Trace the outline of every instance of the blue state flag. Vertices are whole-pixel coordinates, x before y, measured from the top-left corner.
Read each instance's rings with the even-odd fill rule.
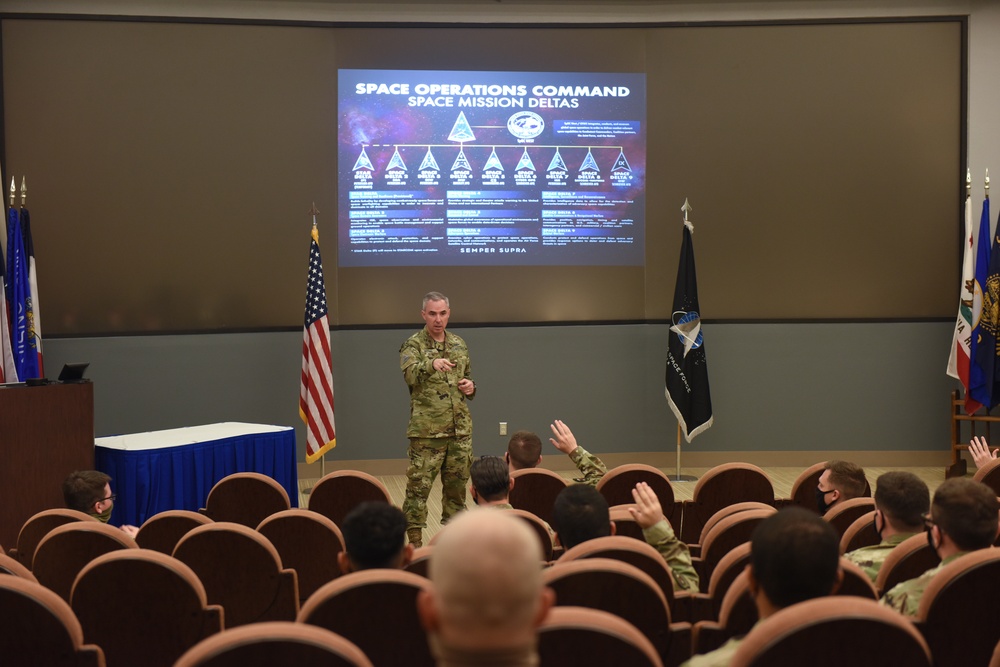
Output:
[[[973,302],[973,328],[970,352],[969,393],[973,399],[989,409],[994,405],[992,400],[995,351],[996,345],[996,301],[993,302],[994,314],[987,312],[986,292],[991,260],[991,247],[989,199],[985,198],[983,205],[976,248],[974,295]]]
[[[38,364],[38,353],[36,348],[32,321],[31,287],[29,277],[29,259],[25,250],[23,234],[17,209],[11,207],[8,212],[8,289],[7,294],[11,316],[11,343],[18,379],[22,382],[30,378],[40,377],[40,370]]]

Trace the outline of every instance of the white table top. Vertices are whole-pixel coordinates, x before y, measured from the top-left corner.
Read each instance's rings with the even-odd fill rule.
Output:
[[[239,436],[261,433],[268,433],[292,430],[293,427],[235,422],[227,422],[205,425],[131,434],[127,434],[95,438],[95,446],[124,451],[138,451],[174,447]]]

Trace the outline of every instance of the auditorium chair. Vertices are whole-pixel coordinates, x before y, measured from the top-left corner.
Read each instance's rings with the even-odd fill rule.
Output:
[[[149,549],[128,549],[99,556],[82,569],[72,588],[71,605],[83,629],[85,640],[103,647],[108,667],[170,667],[189,647],[224,629],[222,606],[208,604],[205,589],[193,570],[173,557]]]
[[[772,506],[766,509],[752,509],[728,515],[719,520],[708,532],[701,547],[701,555],[692,559],[696,570],[699,574],[702,592],[706,592],[714,569],[723,557],[739,545],[750,541],[751,536],[757,525],[776,512]]]
[[[688,544],[696,543],[706,521],[722,508],[741,502],[754,501],[773,506],[775,501],[773,486],[767,474],[757,466],[745,463],[727,463],[712,468],[699,479],[694,488],[692,500],[683,502],[683,521],[681,531],[681,539]]]
[[[176,667],[269,667],[303,665],[329,667],[373,667],[372,663],[357,646],[344,638],[322,628],[291,622],[260,622],[249,626],[227,630],[202,641],[182,655],[176,663]]]
[[[807,664],[826,665],[905,665],[909,667],[931,667],[931,656],[927,643],[909,620],[894,611],[874,601],[851,596],[827,596],[791,605],[770,616],[766,622],[756,625],[741,642],[730,662],[730,667],[778,667]]]
[[[509,502],[515,508],[530,512],[534,514],[551,525],[552,519],[552,512],[555,499],[567,485],[566,480],[555,472],[541,468],[527,468],[511,472],[511,478],[514,483],[509,495]]]
[[[195,572],[204,585],[209,603],[221,605],[224,610],[226,628],[264,621],[294,620],[299,608],[297,578],[294,570],[285,568],[277,551],[267,538],[254,530],[233,522],[215,522],[190,530],[177,545],[172,556],[185,563]]]
[[[636,627],[616,615],[597,609],[568,606],[558,606],[552,608],[539,628],[538,639],[539,663],[547,667],[578,667],[582,665],[626,665],[630,667],[662,667],[662,662],[654,646]]]
[[[843,578],[835,594],[860,597],[877,601],[879,596],[874,584],[864,570],[842,556],[840,560],[840,566],[843,573]]]
[[[691,644],[692,654],[700,654],[712,651],[720,647],[731,638],[747,634],[758,620],[758,611],[754,600],[749,591],[749,574],[742,570],[732,581],[722,596],[718,606],[719,610],[717,620],[702,620],[695,623],[692,629]]]
[[[352,470],[341,470],[329,473],[319,480],[309,493],[308,508],[325,516],[339,526],[350,511],[362,502],[379,501],[392,504],[390,495],[384,484],[375,477],[364,472]]]
[[[566,551],[559,559],[559,564],[587,558],[606,558],[631,564],[647,574],[657,585],[666,600],[673,621],[690,621],[690,600],[691,592],[683,591],[674,592],[674,581],[671,570],[657,550],[648,544],[628,537],[613,535],[588,540]]]
[[[892,549],[891,553],[887,556],[879,570],[875,583],[876,588],[880,597],[885,595],[891,588],[900,583],[919,576],[928,570],[940,564],[940,559],[935,550],[931,548],[924,533],[919,533],[908,538]]]
[[[859,497],[843,501],[830,508],[823,516],[824,520],[831,524],[837,532],[838,536],[842,537],[854,521],[865,515],[874,511],[875,507],[874,500],[870,497]]]
[[[275,480],[265,475],[254,472],[239,472],[227,476],[217,482],[209,492],[205,507],[199,511],[216,522],[233,522],[255,529],[268,515],[291,508],[287,491]]]
[[[430,544],[415,548],[410,562],[406,565],[405,570],[423,577],[428,577],[430,559],[433,552],[433,548]]]
[[[43,537],[51,530],[67,523],[79,521],[87,521],[99,523],[94,517],[79,511],[65,508],[55,508],[36,513],[23,524],[17,539],[17,546],[11,549],[8,554],[30,569],[33,561],[35,550]]]
[[[199,526],[212,522],[211,518],[201,513],[188,510],[168,510],[160,512],[146,520],[139,529],[135,539],[140,548],[154,550],[167,555],[172,553],[178,541],[189,531]]]
[[[681,504],[676,502],[673,488],[667,475],[657,468],[643,464],[625,464],[608,471],[597,483],[596,488],[607,501],[609,506],[634,504],[632,492],[639,482],[646,482],[658,498],[664,515],[673,526],[679,529],[682,521]]]
[[[548,561],[552,560],[554,547],[553,540],[553,534],[548,524],[533,513],[523,510],[514,509],[508,511],[513,515],[518,517],[525,521],[537,536],[542,549],[543,556],[543,560]]]
[[[774,507],[768,504],[754,501],[749,501],[734,504],[721,508],[706,521],[703,526],[697,543],[688,545],[693,556],[700,556],[701,552],[701,545],[706,538],[710,530],[721,520],[730,515],[749,510],[768,510],[772,513],[776,511]]]
[[[16,576],[0,576],[0,608],[3,618],[0,624],[0,664],[11,667],[105,667],[104,653],[99,646],[84,643],[83,631],[69,604],[55,593],[42,585]]]
[[[828,462],[824,461],[812,465],[801,472],[793,483],[789,499],[776,499],[776,506],[780,508],[789,505],[795,505],[819,513],[819,509],[816,499],[816,491],[820,477],[823,473]],[[863,496],[868,498],[872,496],[870,485],[866,479],[866,488]]]
[[[844,554],[866,546],[874,546],[881,543],[881,538],[875,530],[875,511],[873,510],[855,519],[842,534],[840,542],[840,553]]]
[[[8,575],[17,576],[37,583],[37,578],[32,574],[30,570],[14,558],[10,556],[0,553],[0,574],[4,574]]]
[[[98,522],[85,522],[81,521],[62,525],[52,530],[41,540],[36,550],[32,568],[32,572],[40,583],[55,592],[68,602],[74,580],[87,564],[99,556],[117,550],[139,548],[135,541],[119,528]]]
[[[345,548],[342,533],[332,520],[314,511],[295,508],[273,514],[262,521],[256,530],[272,543],[280,555],[283,566],[295,570],[297,575],[300,605],[321,586],[341,575],[337,557]]]
[[[580,606],[603,610],[619,616],[638,628],[655,647],[664,664],[676,665],[690,654],[690,624],[685,622],[671,623],[671,615],[666,599],[655,581],[636,567],[624,562],[603,558],[586,558],[564,562],[558,562],[543,572],[543,581],[555,594],[555,603],[559,606]]]
[[[691,622],[706,620],[714,621],[719,619],[724,598],[729,588],[738,576],[743,572],[750,561],[750,542],[744,542],[731,550],[720,559],[708,580],[706,592],[700,592],[693,594],[691,602]]]
[[[988,548],[968,553],[949,563],[936,574],[927,586],[921,598],[916,618],[917,626],[929,644],[936,667],[952,667],[987,664],[1000,637],[1000,549]]]
[[[645,539],[642,528],[635,520],[628,509],[634,507],[633,503],[628,505],[617,505],[609,508],[610,519],[615,525],[615,534],[622,536],[633,538],[645,543]],[[675,533],[679,534],[679,525],[672,524]]]
[[[972,480],[984,483],[992,489],[996,495],[1000,496],[1000,458],[989,461],[985,466],[976,471]]]
[[[371,569],[346,574],[320,588],[304,604],[298,616],[298,622],[321,627],[341,635],[358,646],[376,666],[405,665],[409,667],[433,667],[435,662],[431,654],[426,635],[417,612],[417,599],[420,592],[430,590],[431,584],[426,578],[403,570],[387,569]]]

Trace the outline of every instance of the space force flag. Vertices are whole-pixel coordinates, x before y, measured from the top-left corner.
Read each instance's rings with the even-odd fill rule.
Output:
[[[666,363],[665,392],[669,406],[676,417],[687,442],[711,426],[713,421],[706,356],[697,291],[695,263],[692,236],[693,225],[688,221],[685,213],[682,244],[674,295]],[[685,209],[689,209],[685,201]]]
[[[303,338],[299,409],[301,418],[307,426],[306,459],[309,464],[320,459],[325,452],[336,446],[330,340],[327,300],[317,229],[314,222],[310,247]]]

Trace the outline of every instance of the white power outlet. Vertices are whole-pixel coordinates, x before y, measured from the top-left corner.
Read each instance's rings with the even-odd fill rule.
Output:
[[[508,426],[507,422],[499,422],[499,436],[506,436],[508,433]]]

